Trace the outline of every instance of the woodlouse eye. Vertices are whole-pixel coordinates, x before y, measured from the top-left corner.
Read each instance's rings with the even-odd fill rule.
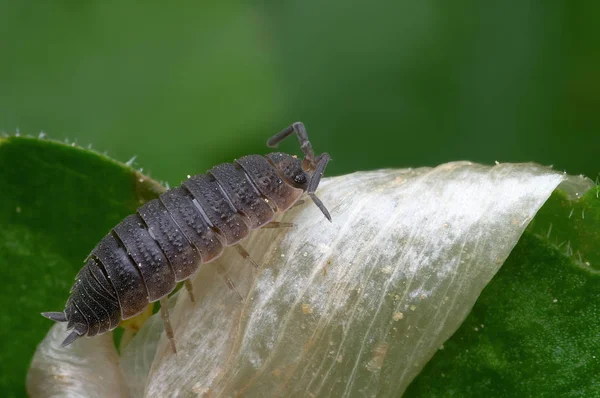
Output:
[[[294,181],[298,184],[306,184],[307,182],[306,176],[303,174],[299,174],[301,175],[297,175],[294,177]]]

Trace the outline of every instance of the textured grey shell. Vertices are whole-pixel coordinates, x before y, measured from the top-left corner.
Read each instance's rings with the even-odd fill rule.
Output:
[[[233,245],[247,237],[250,231],[261,227],[272,220],[277,213],[285,211],[294,204],[303,192],[284,181],[272,163],[262,156],[250,155],[237,160],[237,164],[223,164],[213,167],[208,173],[189,177],[180,187],[169,190],[158,198],[147,203],[112,229],[91,252],[86,264],[78,274],[65,310],[69,328],[75,328],[76,335],[70,336],[64,343],[68,344],[78,336],[101,334],[116,328],[121,320],[128,319],[142,312],[150,302],[158,301],[173,291],[177,283],[187,279],[195,273],[199,265],[212,261],[221,255],[225,246]],[[296,167],[301,171],[301,164],[298,160]]]

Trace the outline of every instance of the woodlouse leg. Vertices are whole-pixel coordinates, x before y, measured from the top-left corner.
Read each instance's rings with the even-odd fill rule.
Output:
[[[277,228],[290,228],[295,226],[295,224],[287,222],[280,222],[272,221],[274,222],[270,222],[264,225],[262,228],[268,229]]]
[[[185,279],[184,285],[187,291],[191,302],[194,303],[195,303],[195,298],[193,290],[193,286],[190,280],[188,278],[186,281]]]
[[[324,205],[321,201],[315,194],[315,192],[319,184],[324,172],[328,162],[331,160],[329,153],[323,153],[317,158],[316,162],[316,166],[311,178],[308,184],[307,193],[311,198],[315,204],[323,213],[327,219],[331,222],[332,220],[330,215],[328,211]]]
[[[229,288],[235,293],[239,300],[239,301],[243,301],[243,297],[241,295],[237,290],[233,282],[229,277],[225,269],[221,264],[217,264],[217,270],[218,272],[224,280]]]
[[[238,245],[234,245],[239,254],[246,260],[247,260],[257,269],[259,268],[258,264],[251,258],[249,254],[241,245],[237,244]]]
[[[304,125],[300,122],[296,122],[290,126],[271,137],[267,142],[268,147],[276,147],[279,142],[286,138],[290,135],[294,133],[296,134],[300,143],[302,152],[305,156],[305,160],[308,164],[309,168],[313,168],[315,164],[314,152],[312,146],[310,142]]]
[[[165,331],[168,338],[171,346],[175,355],[177,352],[174,338],[174,334],[172,326],[170,322],[169,314],[168,309],[168,297],[163,297],[165,298],[160,299],[160,304],[161,318],[163,322]]]
[[[301,199],[297,201],[290,207],[293,208],[299,206],[305,203],[305,200]]]

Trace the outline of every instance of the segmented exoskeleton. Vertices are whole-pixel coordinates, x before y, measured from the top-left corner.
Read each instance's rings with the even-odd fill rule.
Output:
[[[151,302],[161,300],[161,314],[165,323],[165,329],[174,349],[173,332],[169,322],[165,298],[175,289],[177,282],[184,281],[193,301],[193,296],[189,279],[197,270],[199,265],[213,261],[221,255],[226,246],[235,246],[244,257],[248,257],[247,252],[238,244],[252,230],[266,226],[280,226],[273,219],[277,213],[284,212],[295,204],[303,193],[307,193],[331,222],[330,214],[315,193],[330,157],[326,152],[315,158],[303,124],[297,122],[267,140],[267,146],[274,147],[283,139],[294,133],[299,139],[304,156],[303,161],[292,155],[279,152],[271,153],[265,156],[255,155],[244,156],[234,162],[217,165],[206,173],[190,177],[179,187],[167,191],[158,198],[148,202],[116,226],[100,241],[87,258],[85,265],[77,275],[64,311],[41,313],[46,317],[57,322],[68,322],[68,329],[74,329],[61,344],[65,347],[83,335],[92,336],[114,330],[122,320],[131,318],[142,312]]]

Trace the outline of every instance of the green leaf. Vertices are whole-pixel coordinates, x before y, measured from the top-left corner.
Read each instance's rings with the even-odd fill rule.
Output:
[[[75,274],[83,265],[82,261],[105,233],[125,216],[131,213],[144,202],[156,196],[162,187],[129,167],[94,152],[52,141],[21,137],[0,138],[0,277],[3,283],[0,292],[0,302],[3,308],[0,318],[0,339],[3,343],[0,352],[0,362],[3,366],[0,375],[0,391],[7,397],[24,395],[26,370],[37,345],[48,331],[52,323],[38,314],[43,311],[62,311]]]
[[[545,204],[529,226],[528,230],[544,239],[548,244],[554,246],[568,256],[572,256],[574,261],[600,271],[600,187],[596,187],[579,200],[575,201],[570,198],[562,191],[555,192]]]
[[[553,396],[570,397],[594,397],[600,394],[600,249],[600,187],[596,187],[575,203],[560,191],[555,192],[539,212],[501,269],[482,293],[470,314],[457,332],[443,346],[409,387],[405,395],[409,397]]]

